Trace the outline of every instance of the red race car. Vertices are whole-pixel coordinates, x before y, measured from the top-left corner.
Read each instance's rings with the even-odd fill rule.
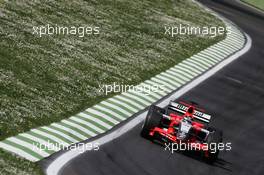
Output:
[[[212,127],[209,127],[209,124],[211,117],[210,115],[204,113],[204,110],[197,107],[197,104],[193,103],[187,103],[181,101],[180,103],[172,102],[164,109],[154,105],[150,106],[148,113],[141,131],[141,135],[145,138],[158,141],[163,143],[170,144],[183,144],[188,145],[188,149],[194,150],[202,153],[203,158],[210,163],[213,163],[217,159],[219,152],[217,145],[222,142],[222,138],[223,136],[222,131]]]

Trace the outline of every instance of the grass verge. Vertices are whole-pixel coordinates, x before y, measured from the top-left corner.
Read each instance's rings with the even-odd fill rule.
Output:
[[[221,40],[225,36],[218,36],[214,38],[203,36],[178,35],[173,38],[164,35],[164,25],[177,25],[181,24],[195,26],[223,26],[222,22],[199,7],[190,0],[136,0],[132,1],[126,0],[115,1],[93,0],[59,1],[1,1],[0,6],[0,102],[0,140],[19,133],[27,131],[32,128],[58,121],[85,109],[114,94],[106,95],[98,90],[99,85],[116,83],[123,84],[137,84],[165,70],[196,53]],[[82,38],[75,36],[66,36],[56,35],[40,37],[33,35],[33,26],[47,25],[78,26],[91,25],[100,27],[100,34],[96,36],[86,36]],[[0,165],[2,174],[39,174],[39,166],[0,150]]]

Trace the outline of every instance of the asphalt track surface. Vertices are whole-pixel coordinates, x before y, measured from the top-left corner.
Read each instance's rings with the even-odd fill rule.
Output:
[[[264,18],[261,14],[257,14],[247,7],[237,3],[236,1],[213,1],[201,0],[201,2],[231,20],[251,36],[253,42],[251,50],[237,60],[230,64],[213,76],[180,98],[193,100],[204,106],[209,113],[213,114],[212,125],[222,129],[224,132],[224,142],[232,142],[232,151],[221,152],[219,158],[215,164],[211,165],[205,163],[198,158],[178,153],[172,154],[159,145],[144,139],[139,136],[141,126],[139,125],[120,137],[100,147],[100,151],[89,151],[79,156],[71,161],[61,170],[60,174],[65,175],[162,175],[180,174],[182,175],[237,174],[264,174],[264,72]]]

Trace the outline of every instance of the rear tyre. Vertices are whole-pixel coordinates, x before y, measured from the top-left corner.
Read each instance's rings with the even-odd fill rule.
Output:
[[[150,138],[149,134],[150,130],[154,128],[155,127],[156,127],[160,126],[162,118],[162,116],[165,112],[165,110],[161,108],[154,105],[151,105],[149,109],[148,113],[143,125],[141,132],[141,136],[148,139]]]
[[[208,136],[207,140],[208,148],[208,154],[209,155],[205,156],[207,162],[211,164],[215,162],[217,159],[219,154],[219,150],[218,147],[219,143],[221,143],[223,139],[223,135],[222,131],[214,128],[212,128],[213,130]]]

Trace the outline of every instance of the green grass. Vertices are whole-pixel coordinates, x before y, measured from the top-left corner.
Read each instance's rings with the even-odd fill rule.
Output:
[[[0,150],[0,174],[3,175],[43,175],[43,172],[38,164],[31,162],[12,154],[4,151],[1,148]]]
[[[0,123],[0,140],[42,125],[46,125],[70,116],[115,94],[106,95],[99,91],[99,84],[111,84],[115,82],[122,84],[137,84],[171,67],[184,59],[221,40],[225,36],[220,36],[213,38],[206,36],[197,36],[179,35],[173,38],[164,35],[164,25],[172,25],[187,24],[197,26],[219,26],[224,24],[189,0],[136,0],[132,1],[128,0],[110,1],[100,0],[52,1],[0,1]],[[76,26],[91,25],[100,27],[100,35],[81,38],[74,36],[47,36],[40,38],[32,34],[32,27],[46,24],[69,26]],[[37,165],[0,151],[0,168],[5,167],[0,174],[37,174],[33,171],[39,172]],[[15,172],[9,172],[12,168]]]
[[[262,0],[242,0],[242,1],[247,3],[253,6],[262,10],[264,10],[264,1]]]

